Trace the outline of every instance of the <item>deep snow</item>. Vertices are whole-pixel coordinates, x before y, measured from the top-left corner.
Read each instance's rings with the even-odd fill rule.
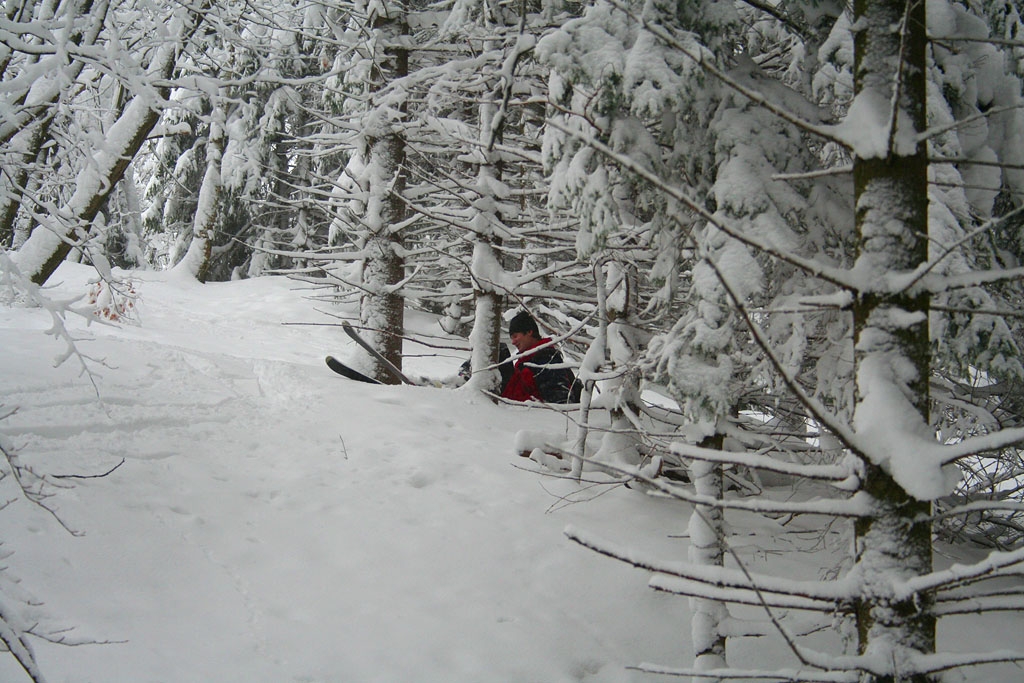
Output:
[[[10,476],[0,483],[0,500],[13,500],[0,514],[6,575],[42,602],[45,628],[73,627],[71,639],[107,642],[70,647],[32,641],[48,681],[136,682],[591,681],[655,680],[627,667],[644,662],[683,667],[692,663],[688,601],[647,589],[648,575],[571,543],[562,532],[569,525],[668,559],[686,559],[689,506],[621,486],[577,485],[513,453],[517,431],[529,430],[569,439],[576,429],[566,416],[541,409],[494,404],[479,396],[453,389],[361,385],[338,377],[323,365],[324,354],[357,359],[356,348],[322,311],[352,316],[354,308],[315,302],[302,284],[281,277],[201,285],[168,273],[132,274],[140,299],[131,324],[86,326],[83,318],[68,318],[81,351],[96,359],[85,376],[74,358],[52,367],[65,345],[45,334],[49,314],[37,308],[0,306],[0,403],[18,411],[0,426],[26,463],[49,474],[96,475],[125,462],[106,477],[58,480],[69,485],[47,501],[76,535],[20,495]],[[798,535],[771,545],[740,545],[753,570],[817,577],[835,560]],[[942,627],[952,649],[1024,647],[1019,618],[1008,614],[977,628],[963,620]],[[730,660],[735,667],[788,663],[781,640],[731,641]],[[426,350],[407,343],[408,371],[434,377],[450,375],[468,352]],[[93,270],[65,263],[49,296],[82,294]],[[0,653],[0,681],[26,680],[10,656]],[[1019,681],[1020,670],[1006,667],[969,680]],[[409,314],[411,328],[441,335],[438,325],[422,314]]]

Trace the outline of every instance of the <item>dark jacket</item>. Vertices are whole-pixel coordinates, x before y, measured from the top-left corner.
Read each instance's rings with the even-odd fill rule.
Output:
[[[570,369],[562,367],[548,368],[547,365],[560,365],[565,362],[559,351],[552,346],[535,351],[528,351],[526,355],[516,360],[511,375],[504,383],[501,397],[518,401],[536,400],[551,403],[568,403],[578,401],[579,391],[574,389],[576,378]],[[551,342],[549,337],[539,341],[538,346]]]
[[[505,344],[499,344],[499,363],[498,368],[500,375],[502,390],[506,386],[513,371],[512,363],[508,360],[512,357],[510,352]],[[459,376],[468,381],[472,375],[471,364],[471,360],[466,360],[460,367],[458,372]]]

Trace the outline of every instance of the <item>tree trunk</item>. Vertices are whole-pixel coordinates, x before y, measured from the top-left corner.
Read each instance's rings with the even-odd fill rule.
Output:
[[[641,463],[639,436],[629,414],[639,415],[641,402],[636,357],[639,346],[632,318],[637,309],[637,275],[635,267],[609,260],[604,267],[607,325],[607,347],[615,377],[605,383],[604,391],[615,398],[609,410],[610,427],[603,438],[597,458],[609,458],[623,466],[635,466]]]
[[[200,282],[205,283],[209,271],[214,232],[220,211],[220,204],[222,192],[221,171],[222,156],[225,140],[225,133],[223,125],[224,116],[222,111],[216,109],[213,116],[217,117],[211,122],[209,139],[206,149],[206,170],[200,189],[193,226],[192,242],[182,260],[173,269],[179,272],[186,272]]]
[[[500,375],[496,370],[483,375],[482,370],[498,362],[502,331],[502,294],[494,278],[503,271],[495,247],[501,240],[494,233],[493,222],[503,222],[504,218],[498,209],[498,199],[494,195],[494,186],[502,180],[503,168],[499,155],[494,152],[494,144],[502,140],[504,117],[494,117],[498,109],[496,104],[503,95],[499,87],[479,107],[480,140],[488,157],[478,170],[477,191],[480,197],[474,221],[476,229],[471,267],[475,299],[474,325],[471,335],[471,388],[495,392],[500,391]],[[511,88],[513,83],[505,83],[506,88]]]
[[[364,224],[368,231],[363,245],[365,254],[362,271],[363,295],[360,302],[360,321],[367,333],[367,341],[395,366],[401,369],[404,328],[404,298],[393,288],[405,277],[400,225],[407,217],[407,207],[400,197],[406,186],[405,143],[400,121],[391,119],[396,110],[404,117],[406,105],[371,101],[371,109],[365,120],[367,127],[364,139],[364,176],[356,179],[366,194]],[[373,71],[375,87],[382,90],[393,80],[408,75],[408,50],[401,46],[402,37],[408,33],[404,3],[399,2],[375,9],[370,23],[383,45],[382,55]],[[373,358],[370,375],[386,384],[399,382],[382,364]]]
[[[702,598],[692,598],[691,603],[693,612],[691,620],[691,631],[695,657],[694,668],[702,672],[726,667],[726,639],[722,632],[723,621],[728,616],[725,605],[719,601]],[[689,560],[697,565],[709,567],[724,567],[725,522],[722,507],[708,505],[696,505],[692,514],[688,529],[690,537]],[[689,467],[694,486],[694,493],[721,501],[724,495],[723,466],[719,463],[693,461]],[[723,438],[720,433],[701,440],[700,447],[722,450]],[[717,681],[717,678],[701,678],[702,681]]]
[[[926,125],[926,44],[924,3],[889,0],[856,0],[854,24],[862,29],[855,33],[855,89],[857,101],[891,116],[891,131],[885,131],[886,147],[864,145],[855,149],[854,174],[859,252],[855,270],[865,274],[865,282],[878,289],[863,292],[854,308],[858,393],[854,422],[860,432],[872,426],[857,420],[871,391],[878,392],[879,373],[866,373],[865,368],[887,367],[893,390],[906,398],[919,415],[921,427],[927,430],[929,362],[928,296],[884,289],[892,275],[912,270],[927,259],[927,161],[925,144],[915,137]],[[860,653],[878,655],[894,667],[890,674],[866,679],[876,681],[929,681],[926,675],[904,675],[907,655],[935,652],[934,596],[927,594],[894,601],[888,588],[892,580],[929,573],[932,568],[930,501],[915,500],[880,462],[867,462],[863,489],[873,500],[873,514],[855,524],[856,560],[864,592],[855,606]]]

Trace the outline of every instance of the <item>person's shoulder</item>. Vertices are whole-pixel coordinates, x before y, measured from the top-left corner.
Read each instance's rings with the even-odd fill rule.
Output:
[[[532,361],[538,363],[550,363],[553,359],[557,362],[561,362],[561,355],[556,346],[552,345],[539,349],[532,354]],[[549,337],[541,340],[538,346],[542,346],[545,344],[550,344],[552,340]]]

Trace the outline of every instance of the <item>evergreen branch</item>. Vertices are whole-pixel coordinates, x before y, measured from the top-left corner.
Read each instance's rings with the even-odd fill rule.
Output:
[[[962,157],[928,157],[928,163],[940,163],[974,165],[993,167],[1002,169],[1019,170],[1024,170],[1024,164],[1017,164],[1000,161],[992,161]]]
[[[928,184],[933,187],[959,189],[964,190],[981,190],[985,192],[991,192],[995,189],[991,186],[976,184],[970,184],[962,182],[949,182],[928,180]],[[1002,187],[999,191],[1009,196],[1018,197],[1024,197],[1024,190],[1016,190],[1006,187]]]
[[[1024,662],[1024,651],[998,650],[993,652],[914,654],[910,657],[913,673],[926,675],[973,666],[979,666],[987,664]],[[912,672],[903,672],[909,674]]]
[[[1008,552],[992,552],[983,560],[971,565],[955,564],[948,569],[912,577],[904,581],[892,583],[893,601],[910,599],[916,594],[927,593],[981,578],[1000,570],[1024,564],[1024,548]]]
[[[769,672],[762,669],[719,668],[710,670],[703,670],[692,668],[675,668],[645,663],[630,668],[644,673],[698,679],[711,679],[715,681],[735,680],[740,681],[754,681],[765,680],[774,683],[856,683],[862,679],[857,671],[817,671],[801,669],[781,669]]]
[[[1003,595],[990,596],[967,597],[943,600],[938,600],[933,612],[938,617],[944,617],[969,614],[980,614],[998,612],[1024,612],[1024,596],[1018,595],[1009,596]]]
[[[787,28],[795,33],[805,42],[810,42],[814,39],[807,26],[800,22],[781,7],[770,4],[761,0],[740,0],[745,4],[774,18]]]
[[[905,75],[907,60],[905,54],[908,47],[907,43],[909,15],[913,6],[925,0],[907,0],[904,5],[904,11],[898,28],[899,38],[899,45],[897,52],[895,80],[890,101],[890,108],[887,126],[887,157],[893,159],[899,156],[896,150],[896,142],[897,122],[900,111],[900,102]]]
[[[833,614],[837,608],[834,602],[780,593],[767,593],[762,589],[756,592],[747,588],[729,585],[717,586],[708,583],[687,578],[673,577],[660,572],[649,580],[648,587],[656,591],[693,598],[712,600],[716,602],[757,607],[767,607],[778,609],[813,611],[825,614]],[[623,558],[613,556],[606,553],[599,553],[626,562]]]
[[[703,260],[711,267],[736,308],[740,313],[757,344],[768,357],[772,365],[780,375],[784,384],[792,391],[802,405],[806,407],[817,421],[828,429],[848,448],[857,455],[864,456],[864,450],[857,445],[858,439],[850,427],[833,416],[822,403],[807,393],[795,378],[791,375],[782,361],[777,355],[761,329],[752,318],[730,282],[714,261],[707,257]]]
[[[855,489],[859,478],[851,468],[839,465],[806,465],[783,462],[771,457],[747,453],[733,453],[728,451],[706,448],[686,443],[674,443],[671,449],[674,454],[684,457],[711,462],[741,465],[759,470],[836,483],[844,483],[843,489]]]
[[[512,54],[504,62],[500,73],[500,77],[503,84],[502,95],[498,110],[490,122],[481,122],[481,125],[487,125],[485,148],[488,153],[492,152],[497,141],[500,137],[503,130],[508,111],[509,103],[512,97],[515,84],[515,73],[516,67],[524,55],[532,52],[536,44],[536,38],[525,33],[525,14],[520,27],[520,34],[514,46]]]
[[[1019,428],[1010,428],[982,435],[973,436],[958,443],[945,445],[936,444],[934,447],[939,458],[940,463],[944,465],[952,464],[961,459],[987,452],[998,451],[1010,447],[1017,447],[1024,446],[1024,427]]]
[[[992,511],[1002,511],[1016,513],[1024,513],[1024,502],[1009,500],[976,500],[956,505],[928,515],[927,520],[936,521],[951,517],[955,517],[977,512]]]
[[[976,315],[986,315],[1005,318],[1024,318],[1024,311],[1012,310],[1004,310],[977,308],[966,308],[938,305],[931,304],[929,308],[932,311]]]
[[[637,176],[650,183],[657,189],[662,191],[710,224],[736,240],[767,255],[789,264],[810,275],[843,289],[857,290],[857,282],[849,278],[846,270],[830,267],[809,259],[799,257],[774,246],[745,235],[739,230],[720,219],[681,189],[671,184],[655,173],[645,168],[627,156],[616,152],[593,137],[571,129],[549,117],[548,124],[577,139]],[[677,215],[673,214],[671,218],[684,228],[688,228]]]
[[[932,36],[930,35],[926,38],[931,42],[972,42],[1018,48],[1024,48],[1024,41],[1003,39],[992,37],[980,38],[965,36]]]
[[[852,164],[847,164],[830,168],[804,172],[790,173],[779,173],[771,175],[771,179],[781,181],[802,180],[839,175],[847,175],[853,173],[853,168]]]
[[[1011,280],[1015,281],[1024,279],[1024,266],[1015,268],[1000,270],[977,271],[954,275],[943,276],[935,286],[929,288],[930,293],[937,293],[957,289],[962,289]]]
[[[1004,224],[1024,214],[1024,206],[1015,209],[998,218],[994,218],[966,234],[952,244],[945,247],[942,253],[922,264],[912,273],[907,281],[895,294],[905,294],[918,284],[942,262],[961,247],[980,235],[996,230]],[[941,293],[947,289],[968,287],[1006,279],[1014,279],[1024,276],[1024,270],[1017,268],[1015,274],[1013,270],[991,271],[975,271],[965,274],[943,276],[938,286],[928,289],[931,294]],[[964,282],[949,288],[949,282],[954,279]],[[984,276],[972,282],[970,277]],[[994,272],[1000,276],[993,276]]]
[[[661,494],[690,504],[716,507],[726,510],[736,510],[766,514],[790,515],[821,514],[847,518],[863,518],[871,513],[867,497],[860,493],[841,500],[814,500],[801,502],[777,501],[762,499],[720,499],[715,497],[693,493],[682,487],[669,484],[656,477],[647,476],[635,468],[620,467],[611,463],[601,462],[600,467],[618,474],[631,476]],[[557,452],[565,457],[577,457],[572,453],[552,446],[551,450]],[[557,410],[557,407],[545,405],[545,408]]]
[[[665,577],[673,577],[722,590],[728,589],[757,592],[782,598],[793,598],[793,608],[816,610],[835,609],[836,604],[850,599],[852,586],[842,581],[805,580],[781,578],[768,575],[753,575],[745,571],[717,566],[707,566],[685,561],[662,561],[635,550],[624,548],[570,525],[564,531],[566,537],[578,544],[600,554]],[[653,588],[661,589],[662,583],[652,576]],[[802,606],[796,608],[798,601]]]
[[[918,135],[918,142],[921,142],[968,124],[972,123],[980,119],[987,118],[996,114],[1013,111],[1024,108],[1024,105],[1009,105],[1001,107],[994,107],[985,111],[976,113],[963,119],[957,120],[947,124],[928,129]],[[947,161],[950,163],[967,163],[950,160],[936,158],[928,161],[932,163],[943,163]],[[969,163],[981,163],[973,161]]]
[[[639,23],[648,32],[693,61],[707,73],[767,111],[813,135],[846,148],[850,147],[849,142],[834,133],[834,127],[816,125],[780,106],[759,91],[744,85],[707,61],[704,56],[694,53],[692,49],[684,44],[663,27],[653,23],[645,17],[634,12],[620,0],[608,0],[609,3]]]

